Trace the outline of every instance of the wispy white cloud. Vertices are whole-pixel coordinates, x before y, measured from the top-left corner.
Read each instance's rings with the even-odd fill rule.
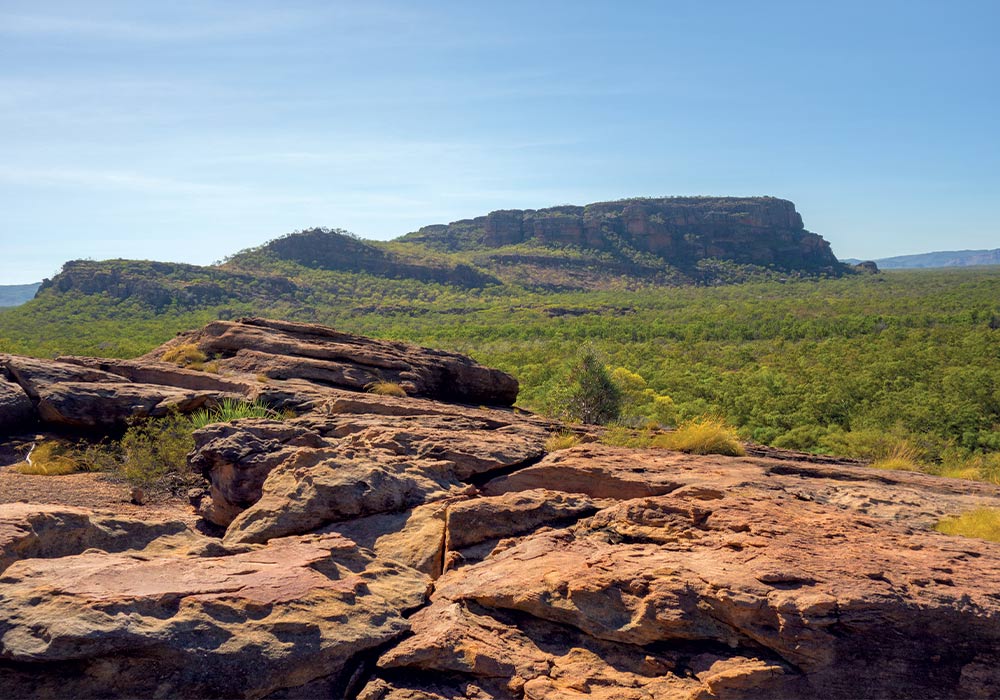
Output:
[[[0,182],[16,185],[69,186],[97,189],[125,190],[156,194],[181,195],[230,195],[246,192],[238,187],[188,181],[165,177],[153,176],[132,172],[57,167],[53,168],[32,168],[0,166]]]

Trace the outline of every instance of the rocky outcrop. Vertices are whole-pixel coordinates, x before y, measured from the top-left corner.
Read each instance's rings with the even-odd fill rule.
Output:
[[[511,405],[517,397],[518,384],[509,374],[482,366],[465,356],[396,342],[381,341],[348,334],[324,326],[251,318],[245,318],[235,322],[217,321],[196,332],[181,335],[147,355],[147,359],[159,360],[171,349],[180,345],[193,344],[208,356],[216,358],[221,370],[276,379],[304,379],[317,384],[361,391],[378,381],[398,382],[408,395],[472,404]]]
[[[65,428],[108,430],[123,427],[129,420],[162,417],[174,412],[187,413],[214,406],[227,399],[260,400],[275,407],[303,410],[345,398],[338,388],[361,392],[377,381],[397,382],[409,395],[474,404],[508,406],[514,402],[518,388],[515,378],[501,371],[483,367],[466,356],[409,345],[363,338],[321,326],[250,318],[234,322],[217,321],[198,331],[181,335],[138,360],[69,357],[47,360],[0,353],[0,428],[12,429],[34,422]],[[188,344],[214,360],[214,372],[198,371],[162,361],[174,349]],[[387,410],[397,403],[389,400]]]
[[[221,530],[219,538],[191,531],[182,520],[142,520],[56,505],[0,504],[0,693],[5,697],[185,697],[417,699],[722,698],[988,698],[1000,693],[1000,543],[941,535],[932,528],[942,518],[980,507],[1000,508],[1000,486],[873,469],[857,463],[763,449],[741,458],[609,447],[591,443],[545,455],[545,438],[560,427],[510,409],[473,407],[427,398],[373,396],[301,376],[262,382],[226,363],[240,354],[233,338],[258,338],[293,367],[304,345],[312,360],[388,364],[388,344],[343,339],[332,331],[297,333],[291,324],[251,323],[214,325],[181,341],[215,349],[222,374],[210,377],[145,360],[125,362],[71,358],[45,363],[5,357],[6,372],[34,403],[53,385],[127,387],[174,381],[183,389],[279,399],[304,411],[293,419],[239,421],[202,428],[189,462],[212,489],[201,512]]]
[[[8,380],[0,391],[13,382],[23,391],[28,403],[15,394],[15,404],[11,414],[4,413],[0,423],[12,422],[11,427],[37,421],[57,427],[108,430],[122,426],[132,419],[164,417],[172,412],[186,413],[214,405],[225,398],[241,398],[242,394],[217,388],[190,389],[170,383],[170,377],[153,382],[130,381],[124,376],[69,358],[53,361],[0,354],[0,376],[6,376]],[[114,361],[105,364],[110,367]]]
[[[490,249],[522,244],[552,248],[570,247],[609,254],[612,258],[629,259],[642,269],[643,265],[635,253],[648,255],[686,273],[695,275],[698,261],[713,259],[789,272],[843,274],[848,268],[838,262],[825,239],[804,229],[802,219],[791,202],[770,197],[676,197],[626,200],[534,210],[505,210],[443,226],[426,227],[401,239],[445,251]]]
[[[0,591],[0,684],[6,697],[262,697],[285,687],[327,686],[327,694],[334,698],[350,677],[350,664],[360,655],[400,636],[409,626],[402,615],[424,603],[428,578],[413,569],[377,560],[343,537],[327,535],[285,539],[264,549],[209,556],[162,554],[151,558],[93,550],[65,558],[21,560],[7,568]]]
[[[161,312],[171,305],[192,308],[216,305],[221,303],[290,300],[297,290],[295,283],[286,277],[266,274],[256,271],[252,273],[176,263],[132,260],[73,260],[65,263],[59,274],[41,284],[38,293],[43,294],[47,292],[95,295],[104,294],[114,299],[126,299],[144,304],[156,311]]]

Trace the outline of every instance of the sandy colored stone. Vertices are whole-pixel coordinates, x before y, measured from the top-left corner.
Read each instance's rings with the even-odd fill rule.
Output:
[[[328,535],[286,539],[253,551],[223,557],[148,557],[92,551],[56,560],[18,561],[6,570],[0,590],[0,659],[0,685],[13,697],[41,696],[40,688],[53,687],[57,679],[49,677],[26,683],[39,662],[63,662],[58,679],[62,697],[126,696],[131,697],[261,697],[283,688],[301,686],[318,678],[339,676],[357,653],[379,646],[404,633],[408,626],[400,613],[422,604],[429,579],[410,568],[373,561],[342,536]]]
[[[320,532],[336,532],[371,550],[381,559],[388,559],[405,564],[434,578],[441,574],[445,549],[445,525],[449,502],[432,502],[407,511],[374,515],[333,524],[325,528]]]
[[[110,552],[145,549],[155,540],[172,536],[179,539],[209,541],[190,531],[186,523],[178,520],[140,520],[95,513],[86,509],[67,506],[24,503],[0,503],[0,574],[16,561],[24,559],[48,559],[64,557],[95,548]]]
[[[590,498],[538,489],[490,497],[483,497],[454,503],[447,510],[447,550],[458,550],[488,541],[520,535],[536,530],[543,525],[570,522],[593,513],[598,509]]]

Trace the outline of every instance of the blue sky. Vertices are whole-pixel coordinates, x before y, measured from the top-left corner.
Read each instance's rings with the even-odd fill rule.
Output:
[[[985,2],[464,2],[23,2],[0,0],[0,284],[28,283],[54,274],[66,259],[123,257],[206,263],[296,229],[323,224],[379,239],[501,208],[530,208],[640,196],[687,194],[771,195],[794,200],[808,228],[826,237],[840,257],[876,257],[933,250],[1000,247],[996,208],[1000,200],[1000,2]]]

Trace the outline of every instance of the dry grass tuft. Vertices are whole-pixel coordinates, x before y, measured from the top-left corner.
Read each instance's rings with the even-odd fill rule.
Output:
[[[653,446],[695,454],[717,454],[735,456],[745,455],[745,451],[735,430],[719,418],[706,417],[685,422],[674,431],[657,436],[653,441]]]
[[[404,397],[408,396],[405,390],[398,382],[380,381],[369,383],[364,389],[370,393],[386,396]]]
[[[204,365],[208,358],[194,343],[188,343],[179,345],[169,349],[162,356],[162,361],[174,364],[180,367],[185,367],[193,369],[203,369]]]
[[[569,432],[554,434],[548,437],[545,443],[545,448],[548,453],[570,448],[577,445],[581,442],[581,438],[576,434]]]
[[[873,462],[871,466],[878,469],[896,470],[917,471],[921,471],[921,465],[918,461],[920,457],[920,452],[916,447],[905,441],[900,441],[893,446],[886,454]]]
[[[988,508],[978,508],[956,517],[946,518],[940,521],[935,528],[939,532],[949,535],[968,537],[1000,542],[1000,510]]]
[[[39,444],[32,450],[26,460],[15,467],[15,471],[22,474],[33,475],[59,476],[76,472],[78,465],[66,446],[54,441],[47,441]]]

